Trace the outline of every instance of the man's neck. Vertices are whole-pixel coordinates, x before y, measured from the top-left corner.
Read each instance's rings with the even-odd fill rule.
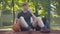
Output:
[[[26,11],[28,10],[23,10],[24,13],[28,12]]]

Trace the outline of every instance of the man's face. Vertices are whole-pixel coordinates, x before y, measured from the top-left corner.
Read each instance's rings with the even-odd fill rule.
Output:
[[[28,5],[26,4],[22,6],[24,7],[23,8],[24,10],[28,10]]]

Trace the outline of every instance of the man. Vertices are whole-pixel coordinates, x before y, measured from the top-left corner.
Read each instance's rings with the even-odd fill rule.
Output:
[[[31,31],[32,30],[38,26],[42,28],[44,27],[44,25],[41,18],[40,17],[36,17],[32,12],[32,11],[28,9],[28,3],[24,3],[23,6],[23,11],[19,13],[18,13],[16,21],[18,25],[19,24],[21,26],[21,30],[24,31]],[[34,21],[34,23],[31,23],[30,17],[31,18],[32,17]]]

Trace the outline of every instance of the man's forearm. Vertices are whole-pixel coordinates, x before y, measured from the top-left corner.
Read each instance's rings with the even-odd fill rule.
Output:
[[[37,18],[36,17],[32,12],[31,14],[33,19]]]
[[[17,17],[14,22],[15,23],[17,23],[18,19]]]
[[[36,18],[36,16],[31,12],[33,11],[29,9],[28,10],[31,14],[34,21]]]

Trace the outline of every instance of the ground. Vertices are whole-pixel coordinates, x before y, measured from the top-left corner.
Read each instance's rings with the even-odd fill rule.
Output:
[[[14,32],[11,30],[0,30],[0,34],[60,34],[60,31],[58,30],[50,30],[50,33],[42,33],[41,31],[37,31],[27,32],[29,31],[21,32]]]

